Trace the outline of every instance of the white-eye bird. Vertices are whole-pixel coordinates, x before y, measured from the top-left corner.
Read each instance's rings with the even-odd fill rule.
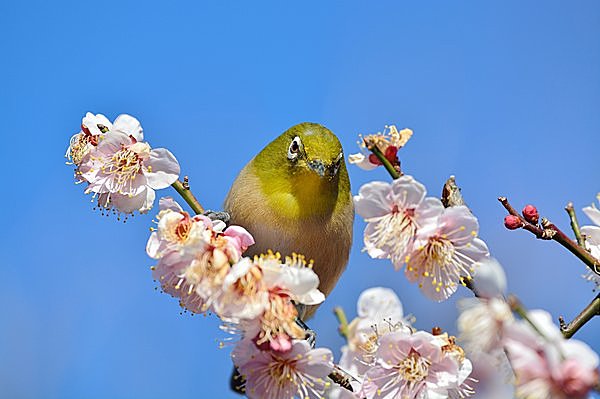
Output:
[[[247,255],[251,256],[272,250],[284,256],[297,253],[314,260],[314,269],[320,280],[319,288],[326,296],[331,292],[346,266],[352,241],[352,229],[354,212],[349,179],[341,145],[337,137],[324,126],[313,123],[302,123],[290,128],[270,143],[243,168],[234,182],[225,201],[224,209],[231,217],[230,223],[245,227],[254,237],[256,244],[249,248]],[[316,305],[305,309],[298,315],[303,319],[311,316],[316,309]]]

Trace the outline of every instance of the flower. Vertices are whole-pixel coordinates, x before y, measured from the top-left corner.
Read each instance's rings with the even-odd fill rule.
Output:
[[[170,198],[163,198],[160,202],[161,209],[157,217],[159,226],[151,235],[147,244],[147,252],[149,256],[160,261],[153,268],[153,275],[165,292],[180,299],[181,306],[195,313],[203,313],[211,309],[212,304],[220,294],[225,279],[230,272],[231,265],[239,261],[246,248],[254,242],[252,236],[240,226],[231,226],[224,230],[225,224],[219,221],[214,222],[202,215],[191,216]]]
[[[410,326],[403,314],[402,304],[393,290],[381,287],[373,287],[362,292],[357,302],[357,312],[358,316],[349,323],[348,328],[347,340],[348,344],[341,348],[342,355],[339,366],[352,375],[360,377],[368,370],[373,361],[373,356],[378,347],[378,340],[381,335],[400,330],[410,331]]]
[[[585,237],[585,243],[587,248],[596,259],[600,259],[600,210],[596,208],[595,203],[590,206],[583,208],[583,212],[590,218],[595,225],[589,226],[581,226],[581,232]],[[595,285],[595,290],[600,289],[600,276],[593,271],[588,271],[584,278],[589,281],[592,281]],[[596,197],[600,202],[600,192]]]
[[[418,283],[423,293],[431,299],[438,301],[445,300],[455,292],[462,278],[470,279],[475,269],[475,264],[489,254],[486,244],[476,236],[479,228],[477,220],[465,206],[454,206],[456,207],[445,208],[436,221],[423,226],[418,230],[414,245],[414,250],[408,258],[405,274],[409,281]]]
[[[502,332],[505,326],[513,322],[514,318],[511,310],[507,303],[503,300],[498,298],[482,299],[473,298],[460,301],[461,313],[457,321],[461,342],[464,342],[465,347],[469,352],[476,353],[480,352],[491,353],[502,348]]]
[[[111,122],[102,114],[95,115],[89,112],[87,112],[81,123],[81,131],[71,137],[69,145],[65,155],[68,159],[68,164],[74,164],[75,166],[79,166],[82,160],[89,151],[97,145],[100,138],[109,131],[112,126]]]
[[[490,257],[486,257],[475,264],[475,274],[472,281],[473,289],[477,293],[478,297],[483,298],[502,297],[506,291],[507,282],[506,275],[502,266],[495,258]]]
[[[423,331],[419,331],[412,334],[402,331],[385,334],[380,340],[380,344],[376,354],[377,360],[376,365],[367,371],[360,395],[369,399],[383,397],[387,399],[424,398],[433,398],[464,397],[471,393],[470,389],[463,385],[471,371],[471,366],[469,360],[456,355],[461,352],[455,348],[447,336],[437,336]]]
[[[423,185],[410,176],[405,175],[395,180],[391,183],[381,182],[373,182],[363,185],[360,189],[358,195],[354,197],[355,208],[357,213],[366,219],[367,224],[364,234],[365,249],[372,258],[390,258],[397,269],[404,263],[406,257],[412,250],[412,246],[417,228],[427,224],[436,218],[444,210],[440,200],[433,198],[425,198],[426,191]]]
[[[282,260],[279,253],[268,252],[251,260],[246,258],[234,265],[228,276],[224,279],[222,292],[214,306],[216,313],[229,324],[232,330],[241,329],[245,337],[253,338],[256,345],[278,351],[286,351],[291,349],[291,339],[303,339],[306,333],[296,322],[298,314],[295,304],[314,305],[321,303],[326,297],[318,290],[319,280],[312,268],[312,263],[306,261],[303,256],[295,254]]]
[[[397,151],[404,146],[413,134],[411,129],[405,129],[398,131],[395,125],[390,126],[385,126],[383,133],[379,133],[368,135],[361,137],[359,144],[362,153],[353,154],[349,155],[348,159],[351,164],[355,164],[362,169],[367,170],[371,170],[382,164],[380,160],[373,154],[368,151],[367,147],[376,146],[384,155],[389,162],[394,166],[399,166],[399,162],[397,156]]]
[[[573,339],[568,340],[564,339],[558,327],[553,324],[551,314],[541,310],[534,310],[527,313],[528,319],[535,325],[535,329],[526,321],[522,320],[511,324],[505,330],[505,340],[504,345],[516,377],[516,397],[531,399],[581,399],[586,397],[598,380],[598,355],[583,342]]]
[[[85,193],[95,193],[98,197],[98,205],[104,209],[112,209],[118,212],[129,214],[136,210],[142,213],[146,212],[152,207],[155,196],[154,190],[166,188],[177,180],[180,170],[179,164],[173,155],[165,148],[151,149],[149,144],[142,141],[143,137],[142,129],[137,119],[127,115],[120,115],[115,121],[109,133],[102,137],[97,145],[91,149],[82,159],[78,169],[82,178],[89,183]]]
[[[259,350],[250,340],[241,340],[232,353],[232,359],[242,376],[246,379],[245,392],[250,399],[276,399],[298,397],[303,399],[308,398],[315,399],[322,398],[326,387],[330,385],[326,378],[333,369],[332,354],[330,350],[325,348],[311,349],[309,344],[302,340],[294,340],[289,351],[283,353]]]

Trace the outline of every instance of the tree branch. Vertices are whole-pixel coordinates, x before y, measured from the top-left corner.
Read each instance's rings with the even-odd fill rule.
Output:
[[[204,213],[204,209],[202,206],[190,190],[187,176],[185,176],[183,182],[178,180],[173,183],[172,186],[188,204],[196,214],[200,214]]]
[[[579,225],[574,208],[572,202],[569,202],[565,208],[569,216],[572,229],[576,238],[577,242],[581,247],[585,248],[585,240],[580,231]]]
[[[595,316],[600,316],[600,293],[581,311],[581,313],[573,319],[570,323],[566,324],[562,315],[559,319],[561,332],[565,338],[570,338],[582,327],[590,320]]]
[[[521,227],[535,235],[538,239],[549,240],[553,240],[559,243],[582,261],[595,273],[600,275],[600,261],[594,257],[583,247],[579,245],[567,236],[556,226],[547,219],[543,218],[540,226],[530,223],[524,218],[511,206],[506,197],[499,197],[498,199],[511,216],[512,215],[519,218],[522,223]]]

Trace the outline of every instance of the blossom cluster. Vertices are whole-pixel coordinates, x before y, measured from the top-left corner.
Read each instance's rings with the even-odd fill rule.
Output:
[[[160,284],[163,291],[179,299],[182,307],[193,313],[214,313],[221,319],[226,330],[242,334],[231,356],[245,381],[245,391],[250,398],[287,398],[298,394],[302,397],[319,398],[326,386],[327,376],[333,367],[331,350],[326,349],[312,349],[305,340],[306,332],[298,322],[297,304],[316,305],[324,301],[324,295],[317,289],[319,280],[311,265],[299,254],[283,259],[279,254],[271,252],[252,258],[242,256],[248,247],[254,244],[254,238],[241,226],[226,226],[222,221],[213,221],[202,215],[190,216],[172,198],[162,198],[155,228],[147,242],[147,254],[158,261],[153,268],[153,276]]]
[[[173,154],[164,148],[152,149],[149,144],[143,141],[143,130],[139,121],[130,115],[121,114],[112,123],[102,114],[95,115],[88,112],[82,120],[80,132],[72,136],[66,155],[69,164],[75,165],[75,178],[78,183],[87,183],[85,194],[92,193],[101,211],[111,211],[128,215],[136,211],[144,213],[152,208],[155,198],[155,190],[167,188],[177,180],[180,172],[180,166]]]
[[[380,287],[367,289],[360,295],[357,306],[358,315],[348,326],[346,335],[347,343],[342,349],[340,367],[352,376],[352,387],[355,394],[340,391],[340,388],[335,388],[332,396],[360,398],[387,398],[391,399],[467,397],[473,393],[470,385],[471,363],[465,356],[463,349],[456,344],[455,338],[436,328],[433,333],[415,330],[404,316],[401,302],[392,290]]]
[[[375,181],[363,185],[354,199],[356,212],[368,222],[364,232],[365,251],[373,258],[389,258],[397,270],[405,266],[404,271],[406,277],[409,281],[418,283],[421,290],[429,298],[438,301],[445,300],[453,294],[461,283],[472,278],[477,264],[490,255],[485,243],[477,237],[479,228],[478,221],[466,206],[444,207],[440,199],[433,197],[426,197],[426,188],[411,176],[404,175],[390,183]]]
[[[459,337],[467,353],[472,356],[475,364],[493,364],[496,370],[490,371],[486,377],[480,369],[483,384],[482,389],[487,385],[487,391],[496,391],[501,383],[489,376],[501,376],[503,380],[513,379],[515,397],[531,399],[578,399],[587,398],[592,388],[597,384],[599,375],[598,368],[599,362],[598,355],[586,344],[575,339],[566,340],[557,326],[553,324],[551,315],[544,310],[531,310],[526,312],[523,319],[518,320],[513,316],[510,305],[500,296],[464,299],[461,304],[462,310],[458,320]]]
[[[402,174],[397,153],[412,136],[412,130],[386,126],[384,132],[362,137],[360,153],[349,156],[349,161],[368,171],[384,164],[394,179],[391,183],[375,181],[363,185],[353,199],[356,212],[365,219],[364,249],[371,258],[387,259],[434,302],[448,299],[462,283],[472,289],[477,298],[460,301],[459,340],[435,327],[430,332],[414,329],[411,317],[406,317],[399,298],[392,290],[378,287],[363,291],[357,302],[357,317],[341,328],[346,341],[338,367],[334,364],[331,349],[314,347],[305,323],[299,319],[299,308],[321,304],[325,299],[311,261],[296,253],[286,257],[271,251],[254,257],[244,256],[248,248],[254,244],[254,237],[242,227],[186,212],[172,197],[160,198],[160,209],[146,247],[147,254],[156,261],[151,273],[164,292],[178,299],[181,307],[192,313],[212,313],[220,318],[223,330],[238,336],[231,357],[239,375],[237,380],[249,398],[414,399],[465,398],[487,390],[492,398],[500,398],[497,390],[509,379],[515,388],[505,396],[523,399],[583,399],[598,382],[599,356],[582,341],[565,339],[547,311],[519,309],[520,320],[513,315],[515,304],[505,298],[506,278],[501,265],[490,256],[486,243],[478,238],[479,226],[477,219],[465,205],[450,206],[436,197],[427,197],[426,187],[411,176]],[[86,185],[85,194],[91,193],[100,209],[120,214],[145,213],[153,206],[156,190],[165,188],[178,180],[180,168],[174,156],[164,148],[153,149],[144,140],[141,123],[130,115],[120,115],[111,123],[104,115],[86,113],[79,132],[72,137],[65,156],[75,168],[75,180]],[[585,249],[600,260],[600,210],[594,205],[583,209],[595,225],[582,227]],[[534,206],[526,206],[522,218],[513,212],[505,220],[506,227],[517,230],[527,222],[537,224],[540,216]],[[589,272],[585,277],[600,287],[599,273]],[[340,374],[348,378],[347,384],[334,384]]]

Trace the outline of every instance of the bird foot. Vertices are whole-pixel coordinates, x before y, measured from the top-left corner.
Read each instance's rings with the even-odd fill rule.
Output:
[[[204,210],[206,211],[202,214],[205,216],[209,218],[214,221],[215,220],[219,220],[223,222],[227,225],[229,222],[231,218],[228,212],[220,211]]]
[[[305,336],[305,340],[308,342],[312,349],[314,349],[316,342],[316,332],[309,327],[304,321],[299,318],[296,318],[296,322],[300,327],[304,329],[306,335]]]

